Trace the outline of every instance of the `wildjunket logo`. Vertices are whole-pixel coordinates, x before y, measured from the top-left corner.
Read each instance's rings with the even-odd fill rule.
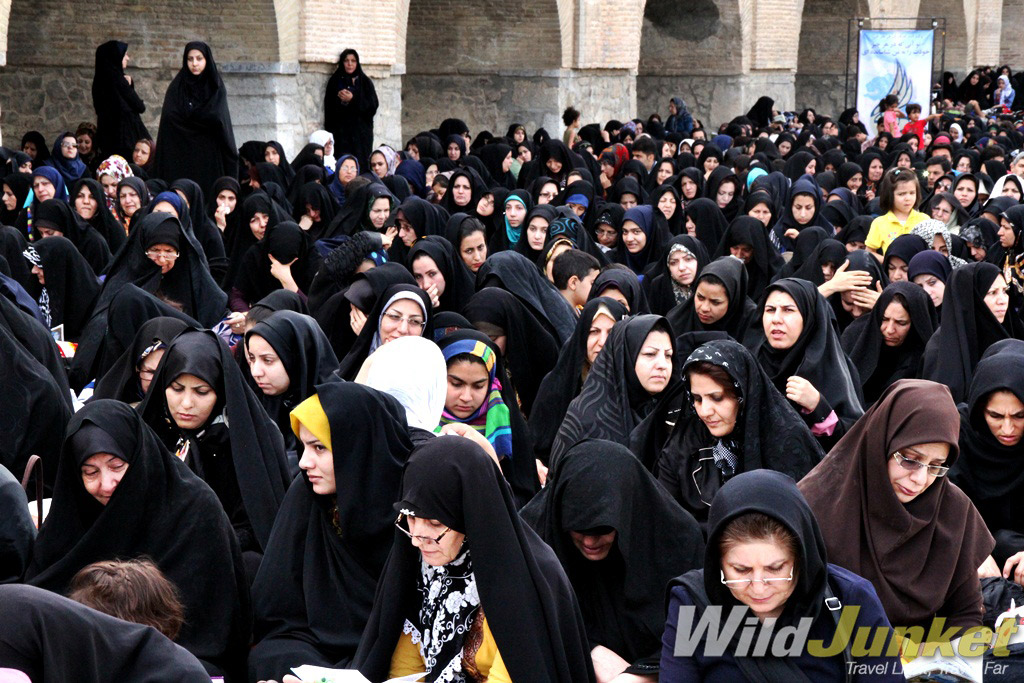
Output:
[[[927,631],[921,626],[888,629],[877,627],[856,627],[860,606],[843,606],[833,639],[827,643],[820,639],[808,640],[813,618],[801,618],[796,625],[775,628],[776,620],[770,617],[762,622],[744,606],[729,607],[727,617],[723,620],[723,606],[708,606],[697,621],[695,606],[680,606],[674,653],[678,658],[694,656],[703,642],[702,656],[724,656],[728,650],[736,657],[799,657],[806,653],[816,657],[830,657],[841,655],[849,645],[852,658],[889,656],[903,656],[905,660],[913,659],[912,654],[904,651],[904,640],[920,645],[915,656],[979,657],[991,646],[995,656],[1008,656],[1007,644],[1019,627],[1016,623],[1001,627],[993,643],[993,631],[987,627],[974,627],[964,630],[955,646],[950,642],[959,629],[945,629],[946,618],[934,618]]]

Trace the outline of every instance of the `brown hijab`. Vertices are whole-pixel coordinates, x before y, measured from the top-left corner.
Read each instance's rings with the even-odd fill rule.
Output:
[[[951,446],[945,466],[952,466],[958,457],[959,415],[947,387],[930,381],[905,379],[893,383],[812,471],[798,485],[818,519],[827,546],[829,561],[871,580],[893,626],[922,625],[934,616],[947,617],[946,628],[976,626],[982,624],[982,603],[977,569],[994,548],[994,540],[977,510],[965,494],[947,478],[939,478],[908,505],[898,501],[887,474],[887,462],[895,450],[919,444],[943,442]]]

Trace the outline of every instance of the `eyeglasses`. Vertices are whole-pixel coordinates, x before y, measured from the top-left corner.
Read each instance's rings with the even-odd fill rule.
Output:
[[[413,535],[403,524],[403,522],[407,524],[405,514],[399,514],[395,523],[396,528],[413,541],[417,541],[424,546],[430,546],[440,544],[441,540],[451,531],[451,527],[446,527],[444,531],[436,537]]]
[[[926,465],[920,462],[906,457],[897,450],[892,456],[905,471],[916,472],[922,468],[926,468],[929,475],[935,477],[945,477],[950,468],[945,466],[931,465]]]
[[[402,322],[406,322],[411,330],[422,330],[425,321],[422,318],[414,317],[407,318],[395,312],[388,312],[383,316],[396,326],[400,326]]]
[[[554,199],[557,195],[559,193],[552,191],[549,191],[545,192],[541,192],[538,197],[543,197],[549,199]]]
[[[143,367],[139,369],[139,375],[141,379],[151,380],[155,373],[156,369],[148,369]]]
[[[760,582],[763,586],[767,586],[775,584],[780,584],[793,581],[793,569],[792,566],[788,577],[774,578],[763,578],[757,579],[753,578],[745,579],[726,579],[724,572],[720,570],[721,578],[721,583],[731,588],[742,589],[751,587],[755,581]]]
[[[73,149],[78,147],[78,144],[73,142],[65,142],[61,144],[61,147],[67,149]]]
[[[159,260],[172,262],[179,258],[180,254],[176,252],[169,252],[147,251],[145,253],[147,257],[154,261]]]

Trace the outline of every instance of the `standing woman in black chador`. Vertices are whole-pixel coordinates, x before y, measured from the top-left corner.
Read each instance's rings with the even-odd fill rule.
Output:
[[[96,145],[105,158],[115,154],[129,159],[137,140],[152,138],[139,116],[147,110],[145,104],[135,91],[132,78],[123,71],[129,62],[128,44],[118,41],[108,41],[98,47],[95,54],[95,71],[92,87],[93,104],[97,117],[97,128]]]
[[[170,182],[186,177],[199,184],[205,195],[209,195],[215,181],[222,176],[236,177],[238,172],[238,156],[227,99],[227,92],[216,66],[210,47],[204,42],[192,41],[185,46],[181,69],[169,86],[164,99],[158,136],[160,143],[157,149],[152,176]]]
[[[363,72],[358,53],[353,49],[346,49],[341,53],[336,71],[328,81],[324,101],[325,129],[335,136],[335,156],[340,159],[345,154],[353,154],[361,166],[367,163],[373,144],[373,120],[379,104],[373,83]]]

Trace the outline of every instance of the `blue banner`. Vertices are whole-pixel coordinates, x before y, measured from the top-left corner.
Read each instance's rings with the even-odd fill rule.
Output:
[[[879,109],[879,102],[886,96],[893,93],[898,99],[901,112],[909,104],[921,104],[923,116],[930,112],[934,39],[934,30],[860,30],[858,61],[857,105],[861,120],[866,126],[870,137],[876,136],[876,120],[883,114]]]

